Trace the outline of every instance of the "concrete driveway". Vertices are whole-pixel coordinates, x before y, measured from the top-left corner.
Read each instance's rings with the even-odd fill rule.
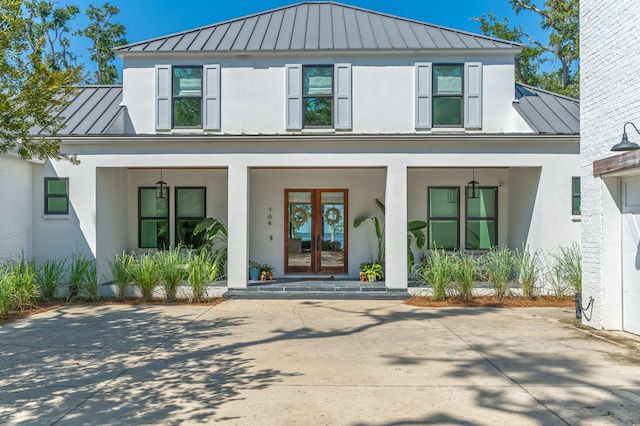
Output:
[[[602,340],[559,321],[572,318],[573,310],[553,308],[505,309],[428,309],[411,307],[395,301],[261,301],[233,300],[217,306],[70,306],[44,313],[0,327],[0,424],[153,424],[322,425],[411,425],[416,424],[555,425],[640,424],[640,356],[635,351]]]

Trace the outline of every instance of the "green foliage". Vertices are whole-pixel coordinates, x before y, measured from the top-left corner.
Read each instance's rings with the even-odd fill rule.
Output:
[[[89,49],[91,53],[90,59],[97,63],[98,67],[93,79],[93,84],[116,84],[119,78],[116,66],[113,63],[116,57],[115,53],[111,50],[116,46],[123,45],[127,43],[125,36],[126,31],[124,25],[111,22],[112,18],[120,12],[119,8],[111,5],[107,2],[102,7],[97,7],[91,4],[85,11],[90,23],[87,27],[77,32],[77,34],[82,35],[88,38],[93,42]]]
[[[186,267],[186,259],[180,254],[180,247],[166,250],[157,253],[156,259],[165,290],[166,297],[168,302],[172,302],[176,300],[176,295],[178,286],[182,280],[186,278],[187,274]]]
[[[95,259],[88,259],[85,271],[85,276],[83,282],[83,287],[86,293],[91,301],[97,301],[99,297],[99,290],[97,272],[97,263]]]
[[[382,222],[376,215],[359,217],[354,219],[354,227],[357,228],[363,223],[370,220],[373,224],[377,241],[377,256],[376,261],[381,264],[384,264],[385,255],[384,236],[384,225],[385,205],[376,197],[375,202],[383,217]],[[425,221],[416,220],[414,221],[409,221],[407,227],[407,239],[408,265],[410,270],[414,261],[414,257],[411,248],[412,239],[416,241],[416,245],[420,250],[424,247],[426,240],[426,236],[422,230],[428,225]]]
[[[124,300],[128,286],[131,281],[130,269],[132,264],[135,260],[130,255],[123,251],[122,254],[114,256],[108,263],[116,289],[116,296],[118,300]]]
[[[40,296],[42,300],[50,300],[54,298],[58,287],[61,282],[62,275],[64,274],[66,267],[66,259],[56,259],[52,260],[48,260],[43,263],[37,268],[36,283],[39,289]]]
[[[481,30],[484,34],[508,40],[527,44],[521,53],[516,58],[516,78],[520,82],[579,99],[579,0],[546,0],[543,7],[539,7],[531,0],[509,0],[516,15],[524,11],[532,13],[539,17],[541,27],[549,32],[549,40],[545,43],[534,40],[520,27],[511,27],[509,21],[505,18],[501,20],[491,13],[487,13],[476,19],[480,22]],[[550,72],[541,71],[541,65],[548,63],[559,64],[558,68]]]
[[[560,247],[558,252],[552,253],[552,256],[555,261],[554,268],[558,269],[555,273],[565,284],[572,287],[575,293],[580,293],[582,290],[582,271],[581,266],[582,258],[580,248],[578,244],[574,242],[571,247]]]
[[[467,253],[460,253],[458,257],[456,257],[453,264],[454,270],[454,278],[455,282],[453,289],[459,298],[465,301],[471,300],[473,293],[474,282],[478,279],[479,273],[478,269],[479,265],[478,259],[472,255]]]
[[[33,262],[26,262],[23,257],[20,261],[0,267],[0,315],[4,315],[13,310],[22,310],[36,306],[36,301],[39,296],[38,287],[35,281],[36,275]]]
[[[455,269],[455,264],[452,256],[445,251],[432,249],[428,251],[428,255],[423,261],[423,263],[415,268],[415,274],[419,285],[430,285],[433,291],[433,298],[438,301],[444,300],[449,292],[451,284],[454,279]]]
[[[61,140],[56,136],[64,124],[64,118],[58,115],[70,102],[77,89],[73,87],[82,79],[82,68],[72,66],[62,69],[57,69],[54,58],[46,50],[46,38],[42,30],[32,30],[33,22],[30,18],[24,15],[26,8],[22,0],[3,0],[0,5],[0,109],[2,116],[0,123],[0,154],[10,151],[17,152],[22,159],[40,158],[67,159],[77,164],[75,156],[61,152],[60,147]],[[32,128],[41,128],[41,136],[32,134]]]
[[[541,254],[539,250],[534,251],[533,253],[523,244],[522,250],[516,250],[513,255],[514,264],[517,280],[522,290],[523,297],[528,298],[532,298],[536,296],[538,291],[538,280],[540,276],[542,266],[541,263]]]
[[[487,272],[487,277],[494,293],[494,297],[499,301],[503,299],[508,293],[508,285],[512,276],[514,266],[513,253],[508,248],[504,247],[500,248],[495,247],[488,251],[485,257],[485,265]]]
[[[218,264],[221,264],[223,269],[226,264],[228,256],[228,252],[227,248],[228,242],[228,232],[225,223],[219,219],[210,217],[205,219],[194,228],[194,236],[197,236],[201,234],[204,236],[205,242],[202,249],[211,253],[217,260]]]
[[[192,293],[190,302],[200,302],[204,300],[206,295],[206,287],[212,275],[212,268],[215,260],[207,250],[202,250],[197,254],[193,255],[190,259],[189,266],[188,279],[191,286]]]
[[[367,262],[361,264],[360,267],[361,271],[367,276],[368,281],[373,282],[382,279],[384,276],[383,266],[377,261]]]
[[[71,258],[69,270],[68,297],[69,300],[75,300],[80,296],[80,292],[85,286],[92,271],[92,263],[96,262],[79,253],[73,253]]]
[[[148,254],[143,254],[139,260],[131,263],[130,268],[130,273],[135,285],[137,286],[141,293],[143,302],[151,302],[153,299],[153,292],[155,288],[159,283],[161,276],[155,256]]]

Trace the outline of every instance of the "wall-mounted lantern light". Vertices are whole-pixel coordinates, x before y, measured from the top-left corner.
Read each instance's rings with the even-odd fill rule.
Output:
[[[622,140],[611,148],[611,151],[617,152],[622,151],[627,151],[639,149],[640,147],[638,144],[629,141],[627,135],[626,130],[626,126],[630,124],[636,131],[636,132],[640,134],[640,132],[636,126],[631,122],[626,122],[623,127],[623,131]]]

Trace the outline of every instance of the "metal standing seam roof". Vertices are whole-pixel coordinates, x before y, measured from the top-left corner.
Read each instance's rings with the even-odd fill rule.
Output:
[[[466,32],[333,2],[303,2],[263,12],[165,36],[117,47],[113,51],[120,54],[142,52],[240,52],[244,51],[261,52],[291,51],[356,50],[410,50],[433,49],[521,49],[521,44]]]
[[[58,136],[120,134],[124,133],[124,127],[121,122],[125,117],[125,109],[120,105],[122,101],[122,86],[85,86],[80,88],[77,94],[69,105],[56,116],[64,117],[65,127],[58,132]],[[44,135],[41,129],[36,128],[31,132],[36,135]]]
[[[575,99],[526,85],[517,83],[515,89],[515,100],[514,105],[516,109],[532,128],[539,134],[579,134],[580,130],[580,108],[579,101]]]

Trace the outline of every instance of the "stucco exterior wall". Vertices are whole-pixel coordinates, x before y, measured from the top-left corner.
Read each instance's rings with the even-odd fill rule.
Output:
[[[32,256],[32,237],[31,222],[32,200],[31,196],[32,176],[32,169],[37,166],[33,164],[9,155],[0,155],[0,265],[4,260],[16,259],[23,255],[28,259]]]
[[[513,58],[509,56],[465,56],[366,58],[313,57],[272,59],[244,57],[240,59],[228,58],[209,58],[198,56],[145,59],[137,58],[125,58],[123,73],[123,99],[137,134],[155,134],[154,116],[155,104],[155,64],[188,65],[221,64],[221,133],[238,134],[287,134],[285,100],[286,94],[285,65],[289,63],[318,64],[352,63],[352,91],[353,133],[415,133],[415,62],[454,63],[477,61],[483,62],[483,132],[532,133],[531,129],[511,105],[514,99],[514,75]],[[188,130],[180,129],[173,133],[202,133],[202,130]]]
[[[596,299],[591,320],[584,319],[588,324],[597,328],[620,329],[622,324],[620,280],[620,238],[619,191],[617,178],[602,179],[593,176],[593,161],[615,155],[609,149],[620,140],[624,123],[631,120],[640,125],[640,75],[637,71],[639,56],[637,47],[640,43],[640,3],[635,0],[582,0],[580,6],[581,38],[581,148],[582,208],[583,296],[585,300],[592,296]],[[637,142],[640,138],[630,127],[629,138]]]

